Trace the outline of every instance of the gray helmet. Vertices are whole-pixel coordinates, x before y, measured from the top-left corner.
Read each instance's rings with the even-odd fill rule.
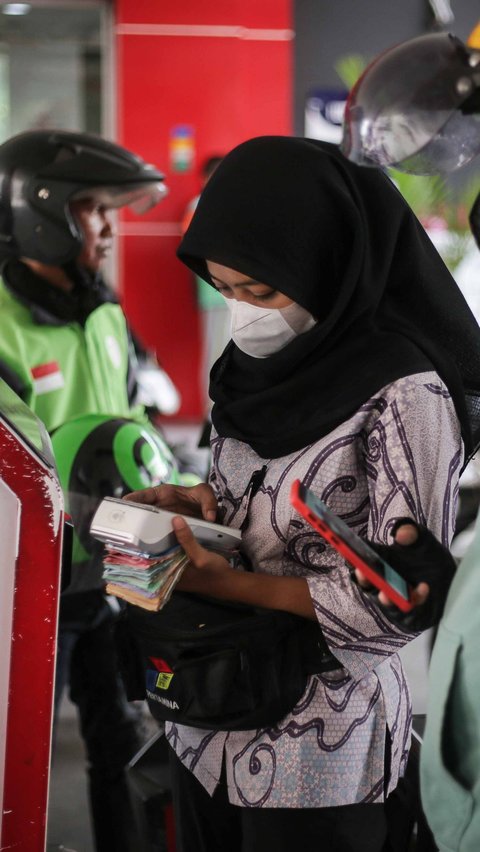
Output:
[[[347,157],[358,164],[385,167],[392,166],[402,171],[423,175],[451,172],[467,163],[480,152],[480,51],[469,47],[452,34],[434,33],[412,39],[385,51],[369,65],[350,93],[346,107],[342,150]]]
[[[82,248],[83,236],[69,209],[69,202],[84,197],[93,197],[106,206],[116,208],[128,205],[137,212],[144,212],[157,203],[166,193],[163,174],[131,152],[118,145],[89,134],[52,130],[23,132],[0,145],[0,256],[27,257],[52,265],[63,265],[77,258]]]

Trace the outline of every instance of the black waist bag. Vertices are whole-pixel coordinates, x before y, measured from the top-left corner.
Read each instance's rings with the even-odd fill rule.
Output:
[[[304,692],[309,674],[339,668],[340,664],[329,652],[319,626],[315,623],[288,613],[248,607],[176,592],[162,610],[154,613],[132,606],[127,607],[128,626],[140,653],[145,673],[146,697],[151,714],[159,721],[168,721],[213,730],[246,730],[276,723],[293,708]]]

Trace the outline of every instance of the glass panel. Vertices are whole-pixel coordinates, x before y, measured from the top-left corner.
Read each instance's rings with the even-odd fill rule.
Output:
[[[25,440],[38,456],[51,467],[54,467],[53,453],[50,438],[43,424],[33,412],[4,381],[0,379],[0,410],[5,419],[19,436]]]
[[[101,32],[103,4],[83,2],[77,3],[29,5],[27,14],[17,15],[4,14],[9,4],[0,3],[0,142],[17,133],[27,129],[42,129],[52,127],[97,133],[101,132],[101,79],[102,75]]]

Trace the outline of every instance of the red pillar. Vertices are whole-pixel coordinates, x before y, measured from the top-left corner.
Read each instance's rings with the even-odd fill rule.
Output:
[[[134,329],[155,352],[182,394],[180,417],[198,419],[202,413],[198,383],[199,323],[191,277],[174,255],[180,238],[180,222],[187,202],[200,190],[198,167],[210,154],[223,154],[245,139],[262,134],[290,134],[292,130],[292,0],[218,0],[214,3],[186,0],[179,5],[163,0],[115,0],[115,14],[118,141],[164,170],[170,190],[168,198],[144,217],[136,219],[129,214],[121,223],[121,283],[125,309]],[[185,153],[194,157],[181,172],[173,158],[180,145],[180,128],[186,126]]]
[[[0,412],[0,633],[2,652],[0,666],[0,844],[1,850],[14,849],[18,852],[42,852],[45,848],[51,737],[59,581],[63,524],[63,499],[54,470],[12,428]]]

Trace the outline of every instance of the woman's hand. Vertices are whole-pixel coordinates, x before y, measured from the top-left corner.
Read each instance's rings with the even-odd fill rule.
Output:
[[[400,518],[392,530],[394,542],[391,546],[368,543],[407,583],[411,590],[411,599],[414,605],[408,613],[401,612],[382,592],[374,591],[361,572],[355,572],[359,584],[367,593],[372,595],[382,610],[390,620],[403,629],[413,632],[417,632],[430,628],[438,623],[442,615],[450,585],[456,571],[456,563],[449,550],[441,544],[427,528],[417,524],[409,518]]]
[[[226,579],[229,572],[232,576],[234,572],[227,560],[219,554],[210,551],[201,546],[194,536],[188,524],[180,517],[176,517],[171,521],[178,541],[190,560],[185,568],[180,579],[175,587],[180,591],[216,596],[220,582]]]
[[[394,542],[399,545],[406,546],[414,544],[418,539],[418,531],[417,526],[409,522],[397,527],[394,537]],[[429,585],[421,581],[418,585],[412,588],[410,598],[415,607],[424,603],[428,596],[430,589]],[[356,569],[355,574],[358,583],[364,590],[372,590],[372,586],[360,570]],[[388,607],[395,606],[383,591],[379,591],[378,596],[378,600],[383,606]]]
[[[181,486],[166,484],[135,491],[125,495],[124,499],[140,503],[149,504],[168,511],[206,520],[212,522],[216,520],[218,506],[216,498],[211,486],[205,483],[201,483],[192,487]]]

